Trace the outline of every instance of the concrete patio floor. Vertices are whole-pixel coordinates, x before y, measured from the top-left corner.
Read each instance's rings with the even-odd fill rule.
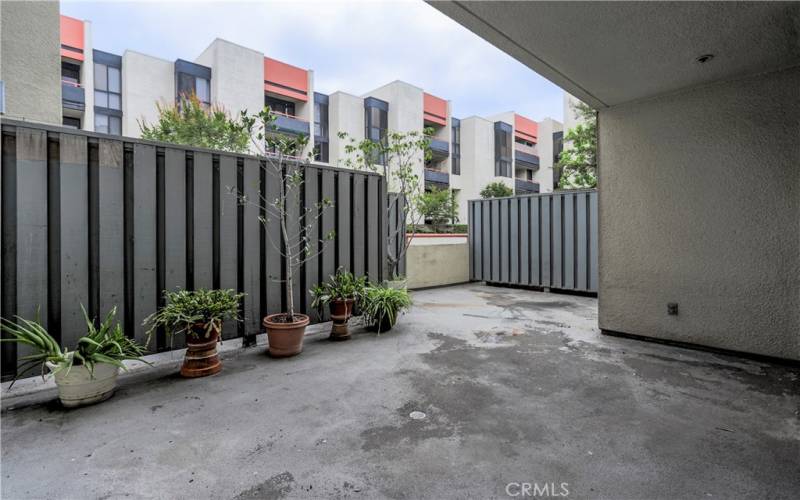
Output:
[[[596,329],[597,299],[473,285],[414,292],[415,307],[391,333],[357,333],[350,342],[330,343],[322,335],[308,336],[305,351],[295,359],[270,360],[261,348],[247,349],[225,363],[223,372],[211,378],[186,380],[173,376],[136,385],[123,385],[111,401],[67,412],[52,403],[7,412],[2,415],[2,498],[223,498],[506,498],[508,483],[556,484],[566,483],[570,498],[796,498],[800,492],[800,369],[602,335]],[[408,417],[413,410],[427,415],[419,420]],[[508,493],[520,493],[520,486],[511,485]]]

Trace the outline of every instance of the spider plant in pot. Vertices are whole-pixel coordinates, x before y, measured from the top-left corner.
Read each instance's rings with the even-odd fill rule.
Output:
[[[271,183],[278,188],[274,196],[268,196],[258,187],[248,194],[229,187],[229,191],[235,192],[240,203],[257,207],[260,213],[259,220],[265,226],[267,238],[274,251],[282,257],[285,274],[283,290],[285,294],[285,311],[264,317],[262,323],[266,330],[268,338],[268,353],[274,357],[287,357],[297,355],[302,351],[305,330],[310,321],[309,316],[295,311],[294,290],[298,270],[303,264],[321,253],[326,243],[335,238],[332,231],[323,236],[318,233],[317,225],[322,213],[334,205],[328,197],[310,205],[300,204],[306,168],[314,154],[309,151],[305,157],[299,156],[307,149],[308,139],[304,135],[290,136],[278,133],[274,122],[276,118],[268,106],[256,115],[248,115],[246,111],[241,112],[241,121],[251,137],[253,145],[259,154],[259,164],[267,185]],[[271,229],[274,223],[279,229],[280,237],[276,237]]]
[[[3,338],[2,342],[16,342],[32,347],[36,352],[20,359],[25,362],[18,368],[20,374],[37,365],[42,365],[42,376],[46,377],[45,369],[49,370],[49,374],[54,376],[60,400],[64,407],[75,407],[100,402],[112,396],[116,387],[119,369],[127,370],[123,360],[134,360],[149,364],[141,358],[147,352],[144,346],[125,336],[119,323],[115,322],[116,308],[113,308],[98,326],[83,312],[86,323],[86,334],[78,339],[75,349],[61,348],[56,341],[41,324],[38,317],[33,321],[18,317],[13,321],[0,318],[0,330],[9,337]]]
[[[334,275],[330,276],[328,281],[322,283],[312,288],[311,293],[313,298],[312,307],[317,308],[320,312],[325,305],[329,306],[333,325],[329,339],[334,340],[348,340],[350,336],[348,321],[352,314],[354,304],[362,298],[367,284],[366,277],[357,278],[351,273],[340,267]]]
[[[385,286],[367,287],[362,303],[362,317],[364,322],[370,329],[379,333],[387,331],[394,327],[400,314],[406,311],[412,304],[410,296],[406,289],[401,289]]]
[[[214,374],[220,371],[222,367],[217,351],[217,343],[221,340],[222,323],[227,320],[238,319],[240,299],[245,295],[231,290],[213,290],[199,289],[194,291],[182,290],[164,292],[165,306],[145,319],[145,325],[149,325],[148,335],[150,336],[157,328],[163,328],[171,338],[175,335],[185,335],[187,348],[180,372],[183,377],[200,377]]]

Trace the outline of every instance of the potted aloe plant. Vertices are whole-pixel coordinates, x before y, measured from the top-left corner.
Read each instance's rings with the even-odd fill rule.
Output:
[[[394,327],[400,314],[406,311],[412,304],[410,296],[407,290],[403,288],[395,288],[388,286],[375,286],[366,288],[361,305],[362,313],[362,320],[370,329],[379,333],[387,331]]]
[[[340,267],[334,275],[330,276],[328,281],[322,283],[312,288],[311,293],[313,297],[312,306],[321,311],[324,306],[329,306],[332,320],[332,326],[330,336],[330,340],[348,340],[350,336],[348,321],[352,314],[354,304],[362,298],[367,284],[366,277],[357,278],[351,273]]]
[[[116,387],[119,369],[127,370],[123,360],[134,360],[150,364],[141,358],[146,351],[144,346],[125,336],[119,323],[115,322],[116,308],[113,308],[97,327],[83,309],[87,330],[85,335],[79,339],[74,350],[62,349],[40,322],[38,317],[32,321],[17,316],[16,322],[0,318],[0,329],[10,337],[2,339],[3,342],[16,342],[32,347],[36,352],[20,359],[26,362],[19,367],[20,374],[37,365],[42,365],[43,377],[47,375],[44,370],[49,369],[49,375],[53,375],[58,389],[59,399],[64,407],[75,407],[100,402],[112,396]]]
[[[319,237],[315,227],[324,211],[332,207],[334,203],[328,198],[299,210],[304,179],[304,169],[313,157],[313,153],[308,151],[305,157],[301,156],[308,144],[308,138],[302,134],[295,137],[277,133],[277,128],[274,124],[275,116],[268,106],[256,115],[248,115],[246,111],[241,112],[241,121],[251,137],[254,148],[258,151],[261,168],[268,182],[280,186],[276,197],[267,197],[260,189],[256,196],[249,196],[244,192],[229,187],[237,196],[240,204],[257,207],[262,216],[258,218],[264,226],[276,220],[280,228],[280,241],[270,241],[274,250],[282,257],[286,278],[280,281],[284,284],[286,311],[264,317],[262,323],[266,330],[268,338],[268,354],[274,357],[288,357],[302,353],[305,330],[310,321],[309,315],[295,311],[294,290],[298,271],[303,264],[321,253],[326,243],[336,237],[333,231]]]
[[[172,291],[164,291],[165,306],[145,319],[144,324],[150,326],[148,333],[149,337],[157,328],[162,327],[171,338],[175,335],[185,335],[187,348],[180,374],[189,378],[206,376],[218,373],[222,367],[217,350],[217,343],[221,340],[222,323],[227,320],[238,319],[240,299],[245,295],[231,290],[213,290],[199,289],[194,291],[182,290]]]

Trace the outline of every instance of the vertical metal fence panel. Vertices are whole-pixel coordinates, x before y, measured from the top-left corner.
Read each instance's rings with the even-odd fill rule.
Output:
[[[59,142],[60,157],[59,174],[59,190],[60,270],[60,324],[61,342],[65,345],[74,346],[85,330],[85,321],[80,307],[89,308],[89,262],[88,249],[89,227],[88,202],[88,150],[86,137],[60,133]]]
[[[264,174],[257,158],[127,138],[123,139],[64,128],[2,119],[2,174],[0,178],[2,231],[2,314],[7,317],[20,316],[33,319],[39,310],[41,322],[65,345],[72,347],[85,330],[80,305],[93,315],[104,315],[116,305],[117,319],[140,342],[147,336],[142,321],[159,307],[163,290],[218,287],[246,291],[243,307],[246,324],[226,323],[223,330],[224,339],[260,332],[261,314],[284,311],[285,270],[280,252],[282,241],[278,216],[264,212],[268,223],[261,225],[259,207],[280,196],[280,179]],[[391,244],[400,246],[405,241],[402,203],[395,196],[390,207],[382,178],[376,174],[324,167],[303,166],[308,183],[290,194],[290,243],[299,250],[302,211],[311,207],[307,224],[315,242],[334,232],[336,238],[295,274],[295,311],[309,313],[307,290],[342,266],[377,281],[386,276],[387,236],[401,229]],[[12,377],[19,358],[32,352],[26,347],[6,342],[2,346],[3,380]],[[186,345],[182,335],[166,340],[161,335],[151,348],[176,349]],[[335,204],[315,221],[317,205],[324,197]],[[241,189],[256,205],[239,205],[236,194]]]
[[[598,267],[599,261],[598,242],[599,238],[598,223],[598,193],[595,191],[589,193],[589,247],[590,257],[589,255],[588,289],[594,291],[598,290],[599,269]]]
[[[373,235],[382,235],[380,220],[381,221],[385,204],[380,201],[381,187],[378,177],[370,176],[366,179],[367,198],[366,200],[367,208],[366,239],[367,243],[366,247],[367,261],[367,275],[370,281],[377,282],[381,281],[382,274],[381,270],[384,265],[381,259],[380,242]]]
[[[185,151],[173,148],[166,148],[164,164],[164,204],[163,208],[164,246],[163,266],[165,290],[172,291],[186,288],[186,267],[186,168]],[[167,344],[172,347],[179,348],[185,345],[185,339],[181,336],[176,336]]]
[[[145,318],[156,310],[158,302],[157,277],[157,202],[156,198],[157,188],[156,155],[155,147],[148,145],[134,144],[133,193],[133,225],[134,245],[133,266],[134,310],[133,314],[135,331],[134,338],[142,342],[146,337],[146,328],[142,324]]]
[[[575,246],[575,213],[574,209],[575,205],[575,195],[571,194],[564,194],[564,241],[563,256],[564,268],[563,287],[566,289],[575,289],[575,283],[574,274],[575,268],[575,254],[574,250]]]
[[[530,197],[529,201],[531,205],[531,229],[529,246],[531,250],[531,266],[533,267],[532,278],[532,285],[537,286],[541,286],[542,282],[541,259],[541,197]]]
[[[502,281],[501,272],[501,263],[504,259],[501,253],[501,215],[500,217],[501,204],[500,200],[492,200],[490,205],[491,221],[490,229],[491,231],[491,270],[490,279],[493,281]]]
[[[563,195],[552,195],[552,249],[551,260],[552,264],[551,283],[551,287],[556,288],[563,288],[562,271],[562,250],[563,252],[562,228],[563,222],[562,211]]]
[[[470,275],[472,280],[481,280],[497,284],[522,285],[585,292],[597,292],[598,258],[597,191],[593,190],[542,194],[491,200],[475,200],[469,202]]]
[[[517,284],[520,283],[519,274],[519,199],[509,200],[510,204],[509,244],[510,248],[510,264],[509,269],[510,271],[509,282]]]
[[[238,208],[237,195],[237,158],[227,155],[221,155],[219,162],[219,191],[217,195],[219,199],[219,288],[237,290],[238,256],[238,219],[237,212]],[[232,320],[228,320],[223,326],[223,339],[236,338],[238,334],[238,324]]]
[[[120,141],[101,139],[99,145],[98,197],[99,271],[99,282],[100,298],[98,314],[102,320],[115,306],[120,323],[125,316],[124,285],[124,233],[123,228],[124,198],[123,145]]]
[[[319,269],[319,253],[323,244],[320,240],[318,219],[320,215],[318,204],[320,190],[319,181],[319,169],[310,167],[305,170],[304,197],[306,235],[307,247],[303,275],[304,279],[301,285],[305,303],[304,307],[313,321],[319,321],[318,310],[313,310],[310,306],[313,300],[311,289],[320,282]]]
[[[366,253],[365,238],[365,196],[366,178],[357,174],[353,175],[352,193],[353,207],[351,231],[352,231],[352,243],[351,256],[353,264],[352,271],[356,276],[363,276],[367,272],[365,258]]]
[[[210,153],[200,152],[195,152],[193,163],[193,225],[193,280],[195,289],[211,289],[213,285],[213,242],[214,238],[213,231],[213,178],[212,159]]]
[[[518,239],[519,247],[520,274],[519,283],[525,285],[530,285],[530,254],[529,241],[530,237],[529,233],[530,217],[530,198],[519,198],[519,226],[520,230]]]
[[[259,333],[261,320],[260,297],[260,245],[261,225],[259,219],[259,195],[261,168],[258,161],[251,159],[245,159],[243,169],[243,194],[248,201],[243,206],[244,216],[242,226],[244,239],[243,256],[243,290],[245,294],[244,301],[244,336],[251,336]]]
[[[588,257],[587,253],[588,249],[587,212],[587,198],[585,194],[580,194],[577,199],[577,219],[576,228],[577,232],[576,243],[576,275],[577,280],[576,287],[579,290],[587,290],[588,280],[587,271]]]
[[[19,129],[16,138],[16,170],[17,268],[16,272],[17,280],[16,315],[32,319],[38,314],[44,327],[48,328],[48,258],[47,189],[48,174],[47,169],[47,137],[45,132],[31,129]],[[17,345],[17,357],[32,354],[31,348],[23,345]]]
[[[349,172],[339,172],[336,179],[337,183],[336,189],[337,199],[335,210],[336,216],[336,266],[352,271],[351,262],[351,241],[352,203],[351,190],[352,174]]]

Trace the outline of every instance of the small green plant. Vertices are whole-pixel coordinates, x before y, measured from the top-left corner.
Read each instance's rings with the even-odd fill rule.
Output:
[[[122,360],[135,360],[149,364],[141,358],[146,352],[146,348],[132,339],[126,337],[119,323],[115,322],[116,308],[112,309],[98,327],[88,316],[85,310],[81,305],[87,327],[87,334],[79,339],[75,350],[62,349],[42,325],[38,313],[34,321],[17,316],[15,322],[5,319],[0,319],[0,329],[11,337],[2,339],[3,342],[17,342],[33,347],[38,352],[21,358],[24,362],[19,368],[19,374],[41,363],[43,377],[46,363],[56,366],[50,372],[55,374],[66,369],[66,374],[75,365],[84,365],[92,376],[96,363],[106,363],[127,370]]]
[[[366,277],[356,277],[351,273],[340,267],[335,274],[330,276],[329,280],[313,287],[311,291],[313,298],[311,306],[320,310],[326,305],[334,301],[352,299],[357,301],[361,301],[368,283]]]
[[[480,196],[484,199],[496,198],[513,196],[514,193],[512,188],[502,182],[498,181],[487,184],[480,193]]]
[[[367,288],[361,306],[363,320],[365,324],[377,329],[378,333],[392,328],[395,324],[399,315],[410,307],[412,303],[409,293],[406,289],[398,289],[381,286],[376,286]]]
[[[227,290],[214,290],[201,289],[193,291],[184,290],[170,291],[163,291],[166,305],[156,312],[145,319],[144,324],[149,326],[148,339],[157,328],[163,327],[170,336],[185,333],[195,338],[200,338],[194,327],[202,325],[204,329],[203,337],[208,338],[214,329],[219,327],[221,322],[231,319],[239,319],[239,303],[244,294],[238,293],[231,289]]]

